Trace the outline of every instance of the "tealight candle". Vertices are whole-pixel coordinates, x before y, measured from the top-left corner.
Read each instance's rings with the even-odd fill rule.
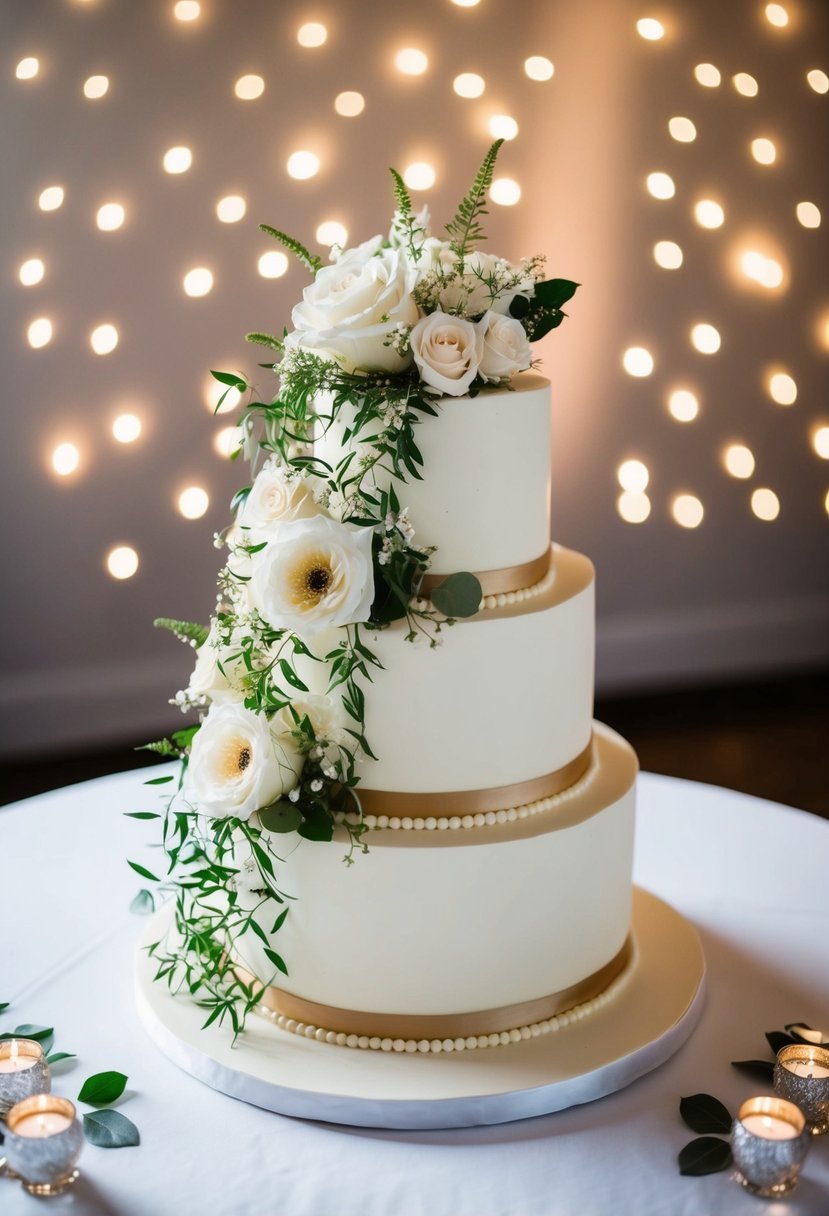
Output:
[[[59,1193],[78,1177],[75,1166],[83,1144],[83,1134],[74,1106],[69,1100],[54,1095],[41,1093],[31,1096],[16,1104],[8,1113],[5,1149],[8,1168],[19,1177],[24,1187],[31,1193],[37,1195],[50,1195]]]
[[[829,1048],[808,1044],[789,1044],[778,1052],[774,1073],[774,1089],[778,1095],[796,1104],[807,1118],[807,1130],[812,1134],[819,1135],[829,1131]]]
[[[785,1193],[795,1187],[800,1168],[810,1143],[804,1115],[794,1104],[777,1097],[762,1096],[749,1099],[741,1105],[732,1127],[732,1150],[734,1161],[741,1175],[742,1184],[751,1191],[763,1196],[772,1196]]]
[[[0,1118],[4,1118],[11,1107],[32,1094],[47,1093],[51,1090],[51,1074],[41,1045],[34,1040],[13,1038],[0,1043]]]

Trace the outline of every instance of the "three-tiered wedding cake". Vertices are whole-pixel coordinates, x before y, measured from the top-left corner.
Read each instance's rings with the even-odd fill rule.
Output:
[[[329,266],[284,233],[268,229],[314,273],[284,339],[249,335],[275,353],[280,393],[270,402],[250,398],[240,419],[256,476],[237,497],[218,603],[209,627],[163,621],[199,648],[195,671],[178,704],[200,710],[200,723],[154,746],[185,761],[184,784],[168,804],[163,839],[175,892],[173,931],[152,946],[159,977],[238,1029],[252,1011],[266,1012],[284,1029],[334,1045],[402,1052],[466,1050],[541,1036],[611,1000],[636,966],[631,930],[635,755],[623,740],[593,721],[594,572],[588,559],[550,543],[550,385],[531,370],[530,343],[558,325],[577,284],[543,277],[540,256],[515,264],[475,249],[499,144],[494,144],[443,239],[434,238],[394,172],[397,206],[390,233],[335,253]],[[236,373],[213,373],[229,389],[251,389]]]

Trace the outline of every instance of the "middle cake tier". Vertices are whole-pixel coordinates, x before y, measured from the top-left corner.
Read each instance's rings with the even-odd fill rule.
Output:
[[[469,809],[485,811],[524,804],[554,794],[576,782],[588,766],[593,706],[594,662],[594,570],[589,560],[578,553],[553,545],[551,573],[537,594],[505,607],[484,610],[445,629],[445,645],[407,642],[405,621],[366,639],[384,668],[373,672],[371,695],[366,697],[366,736],[377,760],[365,759],[358,768],[366,812],[374,811],[379,792],[418,795],[431,792],[470,794]],[[403,797],[392,814],[424,813],[405,809]]]

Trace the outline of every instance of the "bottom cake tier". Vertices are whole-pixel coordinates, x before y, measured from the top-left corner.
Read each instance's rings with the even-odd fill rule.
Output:
[[[288,1029],[311,1026],[332,1043],[352,1036],[425,1043],[462,1037],[506,1035],[560,1016],[575,1006],[586,1012],[607,1000],[634,966],[635,947],[630,941],[636,758],[628,743],[604,726],[595,724],[590,767],[577,786],[534,806],[511,808],[496,816],[453,816],[415,830],[411,820],[393,820],[366,833],[369,853],[344,866],[345,838],[327,844],[293,839],[279,870],[280,888],[296,900],[272,944],[290,968],[263,995],[263,1005]],[[273,975],[261,944],[249,935],[236,948],[234,958],[240,969],[261,977]]]

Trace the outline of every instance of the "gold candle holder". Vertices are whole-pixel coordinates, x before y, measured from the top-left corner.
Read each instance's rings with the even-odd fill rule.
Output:
[[[784,1194],[795,1187],[800,1169],[810,1144],[810,1139],[804,1115],[795,1104],[777,1097],[761,1096],[748,1099],[742,1104],[732,1125],[732,1153],[744,1187],[755,1194],[768,1197]]]
[[[808,1131],[813,1135],[821,1135],[829,1131],[829,1048],[808,1044],[792,1044],[784,1047],[778,1052],[774,1073],[774,1089],[779,1096],[797,1105],[806,1117]]]
[[[0,1119],[4,1119],[15,1104],[33,1094],[51,1092],[51,1073],[41,1045],[34,1040],[23,1038],[13,1038],[0,1043]]]
[[[42,1093],[33,1095],[16,1104],[8,1113],[4,1148],[8,1173],[19,1178],[23,1186],[30,1194],[43,1196],[59,1194],[79,1176],[75,1166],[83,1145],[83,1132],[73,1104],[69,1100],[54,1095]]]

